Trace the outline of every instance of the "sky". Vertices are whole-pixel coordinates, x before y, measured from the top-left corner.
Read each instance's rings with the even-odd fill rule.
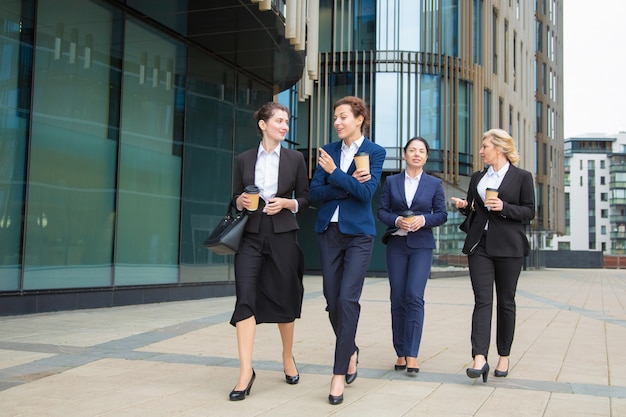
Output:
[[[586,133],[596,133],[613,134],[626,130],[626,22],[626,0],[563,0],[563,62],[564,136],[566,138]]]

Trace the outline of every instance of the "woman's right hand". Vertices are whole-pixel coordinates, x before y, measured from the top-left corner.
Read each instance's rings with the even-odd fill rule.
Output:
[[[237,211],[242,211],[243,209],[247,209],[250,205],[251,202],[249,196],[245,193],[243,193],[239,195],[239,196],[236,200]]]
[[[468,206],[468,202],[464,199],[459,198],[455,197],[451,197],[451,199],[457,209],[464,209]]]

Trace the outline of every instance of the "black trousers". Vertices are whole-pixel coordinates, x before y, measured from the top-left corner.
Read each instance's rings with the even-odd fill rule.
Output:
[[[516,309],[515,296],[518,279],[523,265],[523,257],[495,257],[488,254],[485,249],[485,242],[483,238],[473,253],[468,256],[469,269],[475,302],[472,319],[471,343],[472,347],[472,357],[479,354],[487,357],[491,338],[491,325],[492,319],[494,283],[496,292],[497,304],[496,346],[500,356],[509,356],[514,336],[516,316]]]
[[[329,319],[336,337],[333,374],[340,375],[345,375],[348,369],[350,358],[356,350],[356,344],[355,340],[360,313],[360,305],[359,301],[362,291],[374,244],[374,237],[366,235],[347,235],[340,232],[336,223],[331,223],[327,230],[318,235],[318,241],[323,279],[323,290],[327,305]]]

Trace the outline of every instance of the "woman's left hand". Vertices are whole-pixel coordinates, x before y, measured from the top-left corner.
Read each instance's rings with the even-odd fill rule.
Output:
[[[409,232],[414,232],[422,228],[425,224],[425,217],[422,215],[418,215],[413,217],[409,220],[405,220],[403,217],[398,220],[398,227]]]
[[[274,198],[268,201],[262,211],[268,215],[274,215],[280,212],[280,211],[287,206],[285,206],[287,199],[281,198]]]
[[[489,211],[499,212],[503,210],[503,201],[497,197],[493,197],[495,198],[490,198],[485,201],[485,206],[491,210]]]
[[[353,172],[352,177],[356,179],[361,183],[367,182],[371,179],[371,175],[368,169],[360,168],[361,169],[357,169]]]

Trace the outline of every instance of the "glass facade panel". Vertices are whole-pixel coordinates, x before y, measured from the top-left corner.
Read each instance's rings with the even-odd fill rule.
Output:
[[[20,283],[22,226],[22,219],[24,195],[26,147],[29,120],[30,92],[28,77],[32,69],[32,46],[26,42],[32,37],[33,25],[31,18],[22,16],[22,10],[27,11],[28,7],[24,7],[18,2],[10,2],[0,7],[0,167],[0,291],[18,290]]]
[[[484,38],[483,32],[484,30],[484,20],[483,16],[484,10],[484,0],[473,0],[473,62],[476,64],[483,65],[484,45],[483,46]]]
[[[118,107],[112,104],[115,89],[112,80],[117,69],[111,67],[111,59],[114,13],[94,3],[78,0],[39,0],[38,5],[37,43],[35,60],[32,131],[27,209],[23,289],[38,289],[106,286],[111,284],[117,141],[109,136],[109,114]]]
[[[186,96],[186,108],[183,179],[183,200],[181,230],[181,282],[222,281],[231,278],[230,257],[217,255],[205,248],[203,242],[226,212],[231,195],[232,165],[233,158],[234,86],[235,74],[233,70],[209,58],[192,47],[189,51],[189,69]]]
[[[466,82],[459,82],[459,95],[458,104],[459,108],[458,133],[458,147],[459,153],[469,155],[472,151],[471,141],[472,139],[472,132],[473,110],[472,106],[473,100],[473,84]]]
[[[377,14],[378,35],[376,48],[383,51],[387,50],[400,51],[416,51],[420,50],[421,33],[421,21],[420,2],[412,0],[396,0],[394,1],[379,2],[379,7]]]
[[[420,108],[420,120],[419,124],[421,136],[428,140],[431,149],[441,149],[440,126],[440,103],[441,77],[435,75],[421,74],[420,93],[420,100],[419,104]]]
[[[400,138],[399,116],[400,112],[399,105],[399,100],[401,96],[399,92],[399,87],[400,78],[398,73],[385,73],[381,72],[375,74],[376,80],[375,85],[376,107],[376,115],[377,119],[375,136],[378,144],[386,148],[392,148],[399,147],[403,140],[407,140],[410,138]],[[398,157],[402,158],[402,155],[395,155]]]
[[[119,194],[116,241],[116,262],[115,285],[128,285],[166,283],[178,282],[179,238],[182,152],[180,127],[184,105],[183,94],[177,95],[179,74],[184,74],[184,49],[175,42],[135,22],[127,21],[125,32],[124,71],[120,143]]]

